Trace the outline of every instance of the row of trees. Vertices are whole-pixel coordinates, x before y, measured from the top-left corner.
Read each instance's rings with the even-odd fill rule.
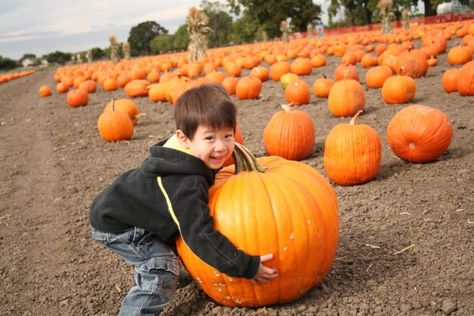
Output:
[[[303,32],[307,30],[307,25],[321,23],[321,7],[308,0],[227,0],[227,6],[213,0],[202,0],[200,8],[209,18],[208,26],[213,30],[207,35],[209,48],[271,39],[281,36],[280,25],[282,21],[290,21],[291,32]],[[145,21],[131,28],[128,39],[131,57],[187,50],[189,43],[189,37],[186,24],[181,25],[174,34],[170,34],[168,30],[155,21]],[[361,25],[380,22],[381,18],[379,3],[384,0],[329,0],[328,15],[329,19],[328,27]],[[23,59],[28,58],[34,61],[33,65],[40,64],[42,59],[50,63],[64,64],[71,61],[82,62],[87,61],[86,52],[82,52],[78,55],[56,51],[38,58],[32,54],[26,54],[18,61],[0,56],[0,69],[9,69],[20,66]],[[390,2],[394,19],[400,19],[403,11],[417,6],[419,0],[385,0]],[[111,46],[104,49],[97,47],[91,49],[89,58],[94,61],[110,57],[111,53]],[[425,16],[435,15],[437,5],[447,0],[423,0],[425,10]],[[122,43],[117,46],[119,59],[124,57]],[[344,12],[344,17],[336,21],[335,18],[340,12]],[[459,0],[461,4],[470,5],[470,0]]]

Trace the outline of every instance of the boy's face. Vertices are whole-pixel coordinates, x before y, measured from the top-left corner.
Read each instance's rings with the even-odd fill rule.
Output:
[[[225,128],[217,130],[214,130],[208,127],[200,125],[197,130],[192,140],[186,137],[180,129],[176,132],[181,145],[187,148],[191,151],[192,155],[200,159],[211,169],[217,169],[223,166],[224,162],[230,157],[234,149],[234,132],[232,128]]]

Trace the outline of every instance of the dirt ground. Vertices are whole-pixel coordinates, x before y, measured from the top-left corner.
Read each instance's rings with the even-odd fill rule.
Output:
[[[444,93],[441,84],[441,73],[448,68],[445,54],[438,57],[439,65],[430,69],[426,77],[418,79],[415,102],[439,108],[448,115],[453,125],[454,136],[448,151],[434,163],[412,164],[401,161],[391,152],[386,139],[386,127],[392,116],[405,106],[389,106],[383,103],[379,90],[367,90],[366,110],[359,121],[374,127],[381,136],[383,149],[381,168],[375,180],[363,185],[344,187],[333,184],[338,196],[340,219],[340,241],[333,267],[323,282],[298,300],[288,304],[261,308],[227,308],[214,303],[193,283],[177,291],[173,301],[163,314],[170,315],[474,315],[474,180],[474,98]],[[67,106],[66,95],[55,94],[48,98],[39,98],[36,93],[41,84],[54,84],[52,71],[39,73],[0,85],[1,184],[0,191],[0,315],[116,315],[122,298],[133,284],[133,270],[113,254],[91,240],[89,236],[87,213],[92,199],[119,174],[141,163],[150,145],[163,138],[170,136],[174,128],[172,116],[173,107],[167,103],[152,103],[146,97],[135,100],[146,117],[137,125],[133,139],[128,142],[106,143],[99,138],[96,124],[103,107],[112,97],[125,97],[123,91],[107,93],[100,89],[91,95],[88,106],[74,109]],[[264,126],[284,101],[281,89],[277,83],[269,81],[264,84],[259,100],[236,101],[246,146],[258,156],[265,155],[262,137]],[[312,94],[311,103],[300,108],[311,114],[316,127],[315,151],[305,162],[326,176],[322,162],[324,139],[335,124],[350,120],[332,117],[328,111],[326,99],[317,99]],[[310,84],[324,72],[331,77],[339,60],[331,56],[327,66],[314,70],[312,75],[303,77]],[[358,66],[362,82],[366,70]]]

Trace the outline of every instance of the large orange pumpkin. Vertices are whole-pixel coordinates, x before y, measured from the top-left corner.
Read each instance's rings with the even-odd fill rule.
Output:
[[[324,167],[329,177],[335,182],[341,185],[348,185],[361,184],[369,181],[375,177],[381,165],[381,142],[380,137],[375,129],[365,124],[355,124],[358,117],[362,111],[359,111],[352,119],[349,124],[341,123],[332,128],[327,137],[325,142],[324,155]]]
[[[127,140],[132,138],[134,129],[132,121],[127,113],[115,109],[112,100],[112,107],[110,111],[106,111],[102,112],[98,119],[98,128],[101,138],[108,142],[114,141]]]
[[[459,73],[458,69],[450,69],[446,71],[445,71],[442,76],[442,81],[443,89],[448,93],[454,92],[458,91],[457,86],[457,82]]]
[[[336,81],[333,85],[329,93],[328,100],[328,108],[331,113],[336,117],[343,116],[352,116],[356,114],[359,110],[363,110],[365,106],[366,99],[365,98],[365,93],[361,85],[358,81],[351,79],[347,79],[349,80]]]
[[[237,174],[234,174],[234,165],[222,169],[218,174],[214,184],[210,189],[209,205],[214,221],[214,227],[223,234],[238,248],[252,255],[273,254],[273,259],[264,264],[278,270],[278,278],[266,284],[258,284],[248,279],[230,277],[218,271],[196,256],[181,238],[177,241],[178,252],[186,267],[201,288],[213,299],[219,303],[228,306],[263,306],[291,301],[300,297],[321,281],[330,269],[335,256],[338,240],[338,207],[335,192],[327,180],[313,168],[301,162],[287,160],[277,156],[265,157],[256,159],[244,149],[238,157],[247,156],[251,165],[244,169],[238,159]],[[236,154],[244,146],[236,144]]]
[[[410,105],[399,111],[390,121],[387,128],[387,139],[390,146],[394,153],[400,158],[410,162],[419,163],[430,162],[441,156],[448,147],[451,141],[453,133],[451,124],[446,114],[439,110],[425,105]]]
[[[315,138],[315,131],[313,122],[310,116],[306,112],[299,110],[293,110],[289,105],[282,105],[283,110],[275,113],[266,126],[263,133],[263,141],[266,151],[270,155],[274,155],[282,157],[286,159],[295,160],[301,160],[307,158],[313,150]]]

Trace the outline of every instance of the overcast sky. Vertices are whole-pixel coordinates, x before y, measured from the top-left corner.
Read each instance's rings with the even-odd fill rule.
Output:
[[[182,0],[178,1],[166,0],[81,0],[77,1],[63,0],[0,0],[0,55],[14,59],[19,59],[26,53],[32,53],[38,56],[59,50],[65,52],[74,52],[96,47],[106,48],[109,44],[108,37],[114,34],[120,43],[127,39],[131,27],[145,21],[155,21],[172,33],[185,22],[185,18],[191,6],[199,6],[201,0]],[[315,0],[314,3],[321,4],[324,13],[329,1]],[[323,22],[327,22],[327,17],[323,14]],[[218,0],[222,3],[226,3],[226,0]]]

